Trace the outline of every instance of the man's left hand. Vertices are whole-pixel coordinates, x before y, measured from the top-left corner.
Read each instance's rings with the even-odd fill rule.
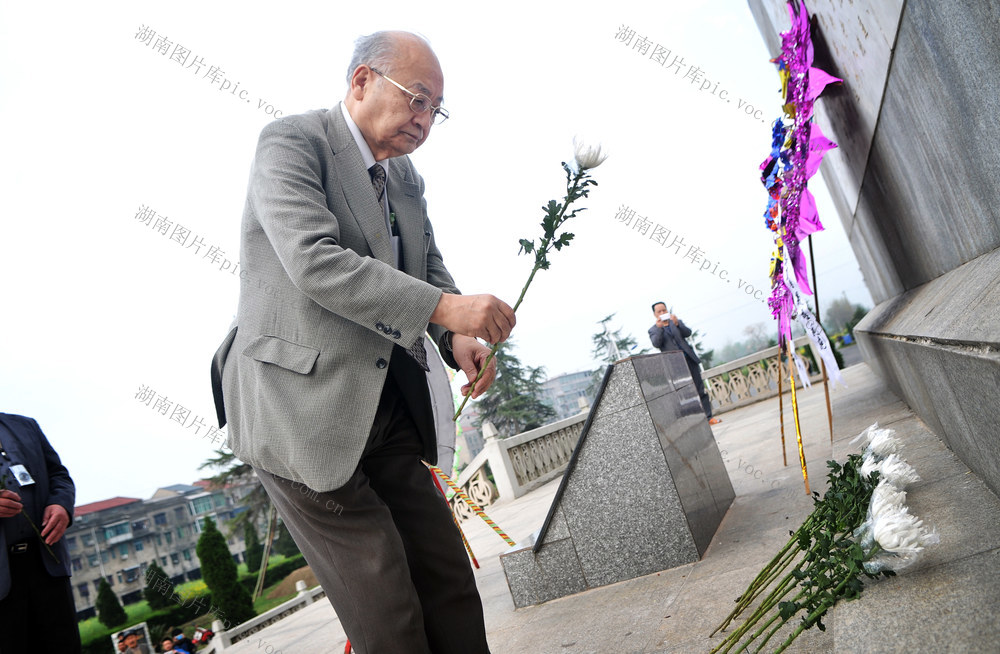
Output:
[[[461,387],[461,392],[463,396],[467,393],[472,380],[474,380],[490,352],[490,348],[486,347],[473,338],[459,334],[453,334],[452,341],[452,353],[456,361],[465,373],[469,382]],[[495,359],[493,359],[475,387],[472,394],[472,399],[476,399],[486,391],[495,379],[496,371]]]
[[[41,535],[46,544],[50,546],[54,545],[60,540],[69,524],[70,520],[66,509],[60,505],[52,504],[45,507],[43,514]]]

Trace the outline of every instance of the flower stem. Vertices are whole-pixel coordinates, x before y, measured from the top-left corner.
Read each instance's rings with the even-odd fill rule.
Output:
[[[21,512],[32,527],[37,536],[48,552],[55,560],[57,563],[61,563],[59,559],[49,545],[42,537],[40,532],[35,524],[28,514],[22,508]]]
[[[471,396],[476,384],[481,378],[485,372],[491,360],[493,359],[501,344],[499,343],[493,345],[489,354],[480,368],[474,380],[469,384],[469,388],[464,397],[462,402],[453,418],[453,422],[458,419]],[[526,292],[532,281],[535,274],[540,268],[537,263],[533,268],[525,284],[517,301],[512,309],[515,312],[522,302]]]
[[[536,273],[540,269],[545,256],[548,252],[556,229],[561,226],[568,207],[574,197],[581,181],[586,175],[586,169],[580,168],[573,177],[572,184],[568,186],[566,199],[553,223],[551,236],[543,237],[540,241],[535,263],[512,310],[515,314],[521,304],[530,285]],[[453,421],[457,421],[474,390],[476,385],[485,372],[490,362],[494,357],[501,344],[497,343],[492,346],[489,354],[481,366],[477,375],[471,382],[461,404],[453,417]]]
[[[831,606],[824,602],[811,613],[806,618],[775,652],[777,654],[785,650],[803,630],[812,625],[812,621],[814,620]],[[833,592],[831,597],[839,598],[840,592],[843,588],[855,575],[848,574],[840,582]]]

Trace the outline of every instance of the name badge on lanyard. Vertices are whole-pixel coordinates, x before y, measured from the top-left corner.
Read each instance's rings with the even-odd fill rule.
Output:
[[[15,464],[10,466],[10,470],[21,487],[32,485],[36,482],[35,481],[27,470],[23,464]]]

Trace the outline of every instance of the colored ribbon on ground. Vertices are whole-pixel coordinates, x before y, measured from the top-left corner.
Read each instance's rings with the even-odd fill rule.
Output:
[[[512,547],[517,543],[512,539],[496,525],[474,501],[439,468],[425,463],[429,469],[438,475],[456,494],[460,498],[466,503],[473,512],[480,517],[502,538]]]
[[[473,564],[476,569],[480,568],[479,564],[461,527],[457,515],[456,517],[452,511],[453,520],[461,536],[463,542]],[[435,485],[445,498],[447,502],[447,494],[432,472],[432,480],[434,481]]]

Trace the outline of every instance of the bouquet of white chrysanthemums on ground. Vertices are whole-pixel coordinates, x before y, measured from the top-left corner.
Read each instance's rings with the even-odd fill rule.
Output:
[[[858,598],[864,587],[861,577],[893,576],[896,571],[912,564],[926,546],[939,542],[939,536],[909,511],[905,504],[906,486],[920,479],[914,469],[899,456],[902,445],[890,429],[880,429],[876,423],[861,433],[852,443],[862,441],[863,455],[851,454],[844,466],[829,460],[828,488],[822,499],[814,492],[815,508],[778,554],[771,560],[736,601],[738,605],[712,635],[726,628],[763,596],[751,614],[715,648],[713,652],[762,651],[770,639],[795,616],[802,615],[801,622],[775,651],[782,652],[802,631],[816,625],[823,631],[822,617],[838,600]]]

